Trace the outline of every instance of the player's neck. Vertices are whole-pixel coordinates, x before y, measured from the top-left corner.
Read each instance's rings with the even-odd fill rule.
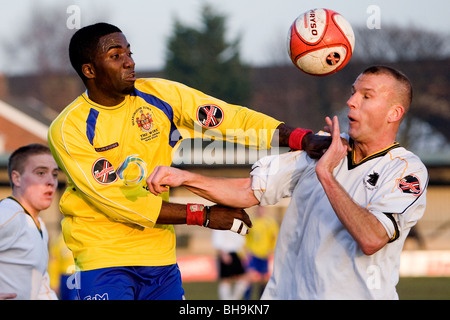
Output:
[[[38,219],[39,217],[40,211],[36,209],[23,197],[22,197],[20,193],[14,192],[13,192],[12,196],[9,198],[11,198],[18,202],[22,207],[33,219],[38,228],[40,229],[40,224]]]
[[[395,144],[395,141],[385,142],[366,144],[354,141],[353,151],[354,153],[353,158],[356,164],[360,162],[364,159],[370,156],[388,148]]]
[[[116,106],[123,102],[125,98],[123,95],[107,95],[103,94],[103,92],[93,89],[88,89],[87,92],[89,99],[98,104],[104,106],[109,107]]]

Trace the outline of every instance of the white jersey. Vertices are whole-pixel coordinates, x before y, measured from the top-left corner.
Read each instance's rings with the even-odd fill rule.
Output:
[[[18,202],[10,198],[6,198],[0,202],[0,293],[17,293],[16,299],[25,300],[33,299],[42,300],[50,300],[57,299],[56,293],[50,289],[47,269],[49,256],[48,249],[48,233],[43,222],[39,217],[40,231],[33,219]]]
[[[333,171],[334,176],[356,203],[365,208],[377,218],[384,227],[391,241],[372,256],[365,255],[337,217],[315,173],[316,162],[300,151],[274,156],[266,157],[254,164],[252,174],[252,188],[261,205],[274,204],[284,197],[292,197],[284,217],[277,242],[274,260],[274,271],[263,295],[262,299],[398,299],[395,287],[398,282],[400,254],[409,231],[423,215],[426,204],[426,189],[428,181],[428,174],[424,165],[417,156],[396,144],[367,158],[357,165],[353,161],[353,154],[349,153]]]
[[[214,230],[213,228],[211,235],[212,244],[215,249],[228,253],[239,252],[245,246],[246,238],[234,232],[230,232],[229,230]]]

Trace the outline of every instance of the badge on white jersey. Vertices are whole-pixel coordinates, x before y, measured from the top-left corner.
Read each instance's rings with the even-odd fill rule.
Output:
[[[419,196],[422,192],[419,178],[416,176],[411,174],[399,180],[398,187],[403,193],[412,194],[415,196]]]

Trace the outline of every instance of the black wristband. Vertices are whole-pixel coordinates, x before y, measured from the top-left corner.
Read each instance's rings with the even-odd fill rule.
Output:
[[[203,224],[204,227],[208,227],[209,223],[210,223],[211,207],[209,206],[205,206],[206,212],[206,218]]]

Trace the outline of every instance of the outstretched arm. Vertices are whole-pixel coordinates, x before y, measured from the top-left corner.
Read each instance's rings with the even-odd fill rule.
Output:
[[[208,200],[218,204],[236,208],[247,208],[260,203],[254,195],[251,186],[251,178],[226,178],[208,177],[172,167],[162,166],[158,166],[150,175],[147,180],[149,191],[156,195],[168,190],[168,187],[174,187],[183,186],[194,193]]]
[[[284,124],[281,124],[277,127],[278,131],[278,137],[274,136],[274,138],[272,141],[272,145],[287,146],[294,150],[303,150],[313,159],[318,159],[322,156],[324,152],[329,146],[331,142],[331,137],[327,136],[317,135],[313,134],[311,130],[307,130],[298,128],[296,129],[288,126]]]
[[[157,224],[183,224],[203,226],[213,229],[222,230],[231,230],[243,235],[248,232],[248,228],[243,226],[242,222],[249,227],[253,226],[247,213],[242,209],[219,206],[214,206],[207,208],[205,206],[196,204],[179,204],[163,202],[159,216],[157,220]],[[195,206],[194,210],[191,206]],[[237,229],[233,229],[234,226]]]

